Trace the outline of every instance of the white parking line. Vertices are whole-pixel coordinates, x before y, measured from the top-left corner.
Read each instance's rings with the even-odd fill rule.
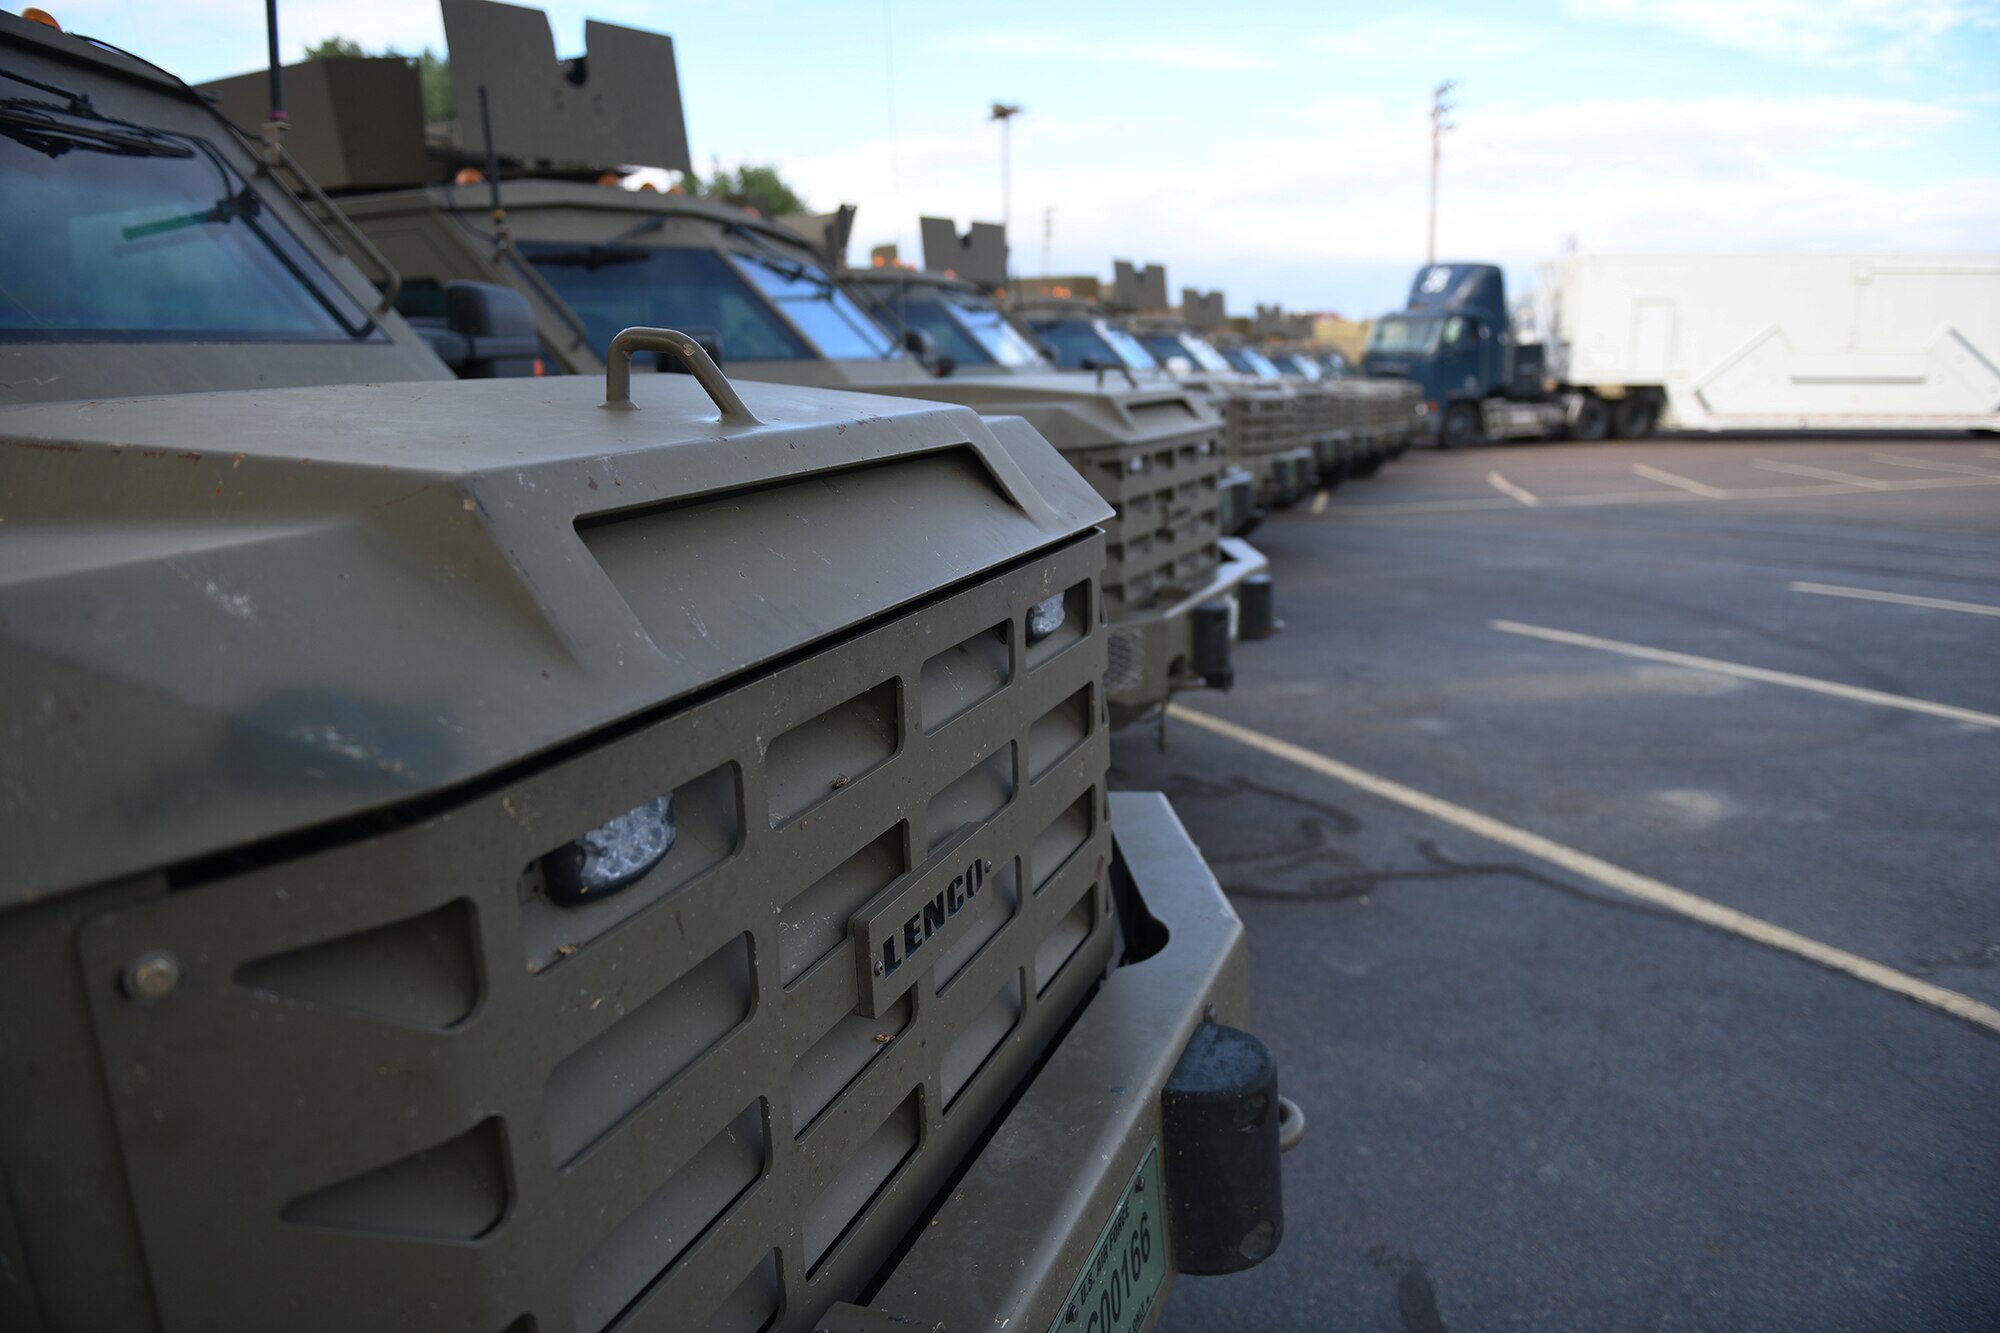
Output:
[[[1871,489],[1881,489],[1894,484],[1883,479],[1865,477],[1850,473],[1764,459],[1754,459],[1753,466],[1766,471],[1813,477]]]
[[[1636,475],[1682,489],[1696,495],[1712,499],[1728,499],[1731,492],[1640,463],[1631,464],[1631,471]]]
[[[1624,868],[1574,848],[1291,743],[1175,703],[1167,711],[1177,719],[1316,774],[1335,780],[1534,858],[1607,888],[1768,948],[1791,954],[1951,1015],[1993,1033],[2000,1033],[2000,1010],[1972,998]]]
[[[1325,489],[1321,489],[1316,492],[1310,507],[1310,513],[1316,516],[1322,514],[1327,507],[1330,499],[1330,492]]]
[[[1540,502],[1536,495],[1509,481],[1496,471],[1490,471],[1485,479],[1494,487],[1524,506],[1537,506]]]
[[[2000,730],[2000,715],[1758,667],[1606,639],[1596,636],[1496,619],[1489,626],[1501,632],[1655,661],[1849,700],[1908,711]]]
[[[1867,589],[1794,581],[1789,586],[1792,591],[1804,593],[1890,603],[1973,614],[2000,617],[2000,607],[1982,604]]]
[[[1921,469],[2000,480],[2000,472],[1989,469],[1886,453],[1872,453],[1871,458],[1875,461],[1897,466]]]
[[[1824,482],[1812,485],[1773,486],[1728,490],[1712,497],[1683,490],[1660,490],[1537,497],[1537,506],[1545,510],[1635,506],[1708,500],[1726,502],[1806,498],[1840,498],[1919,490],[1946,489],[2000,485],[2000,474],[1990,478],[1956,476],[1874,481],[1865,488],[1848,482]],[[1346,504],[1332,512],[1342,517],[1487,511],[1520,512],[1520,501],[1493,496],[1450,500]]]

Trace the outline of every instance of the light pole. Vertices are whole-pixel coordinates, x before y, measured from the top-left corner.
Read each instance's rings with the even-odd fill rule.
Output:
[[[1000,123],[1002,144],[1002,221],[1005,229],[1011,221],[1011,119],[1025,109],[1019,105],[994,102],[991,106],[989,120]]]
[[[1444,118],[1456,106],[1445,101],[1446,95],[1458,86],[1457,80],[1447,80],[1435,89],[1431,111],[1431,152],[1429,209],[1427,233],[1426,266],[1435,264],[1438,185],[1441,137],[1445,131],[1456,127]]]

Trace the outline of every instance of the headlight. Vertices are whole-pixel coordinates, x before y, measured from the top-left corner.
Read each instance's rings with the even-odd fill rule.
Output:
[[[591,830],[544,858],[544,876],[551,899],[573,903],[602,896],[634,881],[658,863],[673,846],[677,833],[672,812],[672,797],[669,793],[646,803]]]
[[[1064,594],[1057,594],[1033,605],[1028,611],[1026,621],[1026,638],[1029,645],[1038,642],[1050,636],[1063,626],[1066,614]]]

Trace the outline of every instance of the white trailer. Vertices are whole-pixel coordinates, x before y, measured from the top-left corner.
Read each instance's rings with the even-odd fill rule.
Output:
[[[1532,306],[1534,324],[1547,343],[1548,373],[1554,380],[1615,400],[1639,385],[1665,388],[1669,423],[1684,429],[2000,429],[2000,255],[1947,254],[1691,254],[1687,255],[1575,255],[1543,265]]]

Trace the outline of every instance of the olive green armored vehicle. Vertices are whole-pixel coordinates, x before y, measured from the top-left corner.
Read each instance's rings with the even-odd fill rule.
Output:
[[[796,230],[727,204],[528,174],[498,182],[382,189],[354,187],[350,157],[330,155],[325,166],[356,226],[403,272],[406,309],[455,280],[507,282],[529,301],[549,369],[601,376],[605,350],[621,327],[650,324],[704,330],[734,379],[858,389],[970,406],[982,413],[1022,416],[1062,452],[1110,505],[1102,609],[1111,623],[1105,697],[1114,727],[1158,714],[1176,691],[1233,684],[1235,643],[1268,635],[1273,625],[1266,559],[1224,532],[1222,424],[1199,396],[1169,380],[1101,383],[1051,371],[1002,378],[943,378],[880,324],[838,277],[838,263]],[[457,80],[488,89],[497,143],[509,124],[499,113],[536,98],[539,79],[561,83],[539,14],[476,0],[456,0],[444,8]],[[323,114],[352,121],[338,141],[385,146],[380,97],[328,105]],[[672,69],[670,38],[599,24],[620,48],[651,42],[661,68]],[[575,155],[601,148],[578,126],[570,139],[572,175],[599,174]],[[685,163],[685,148],[641,138],[624,147]],[[338,78],[345,60],[294,67],[293,80]],[[542,27],[539,47],[510,35],[523,13]],[[489,231],[495,183],[504,198],[505,236]],[[400,122],[414,149],[421,150],[421,120]],[[455,159],[431,155],[438,171]]]
[[[1227,456],[1253,473],[1256,501],[1270,507],[1290,507],[1311,492],[1316,471],[1315,454],[1295,395],[1278,383],[1260,384],[1233,371],[1185,373],[1185,383],[1207,395],[1224,416]],[[1034,298],[1018,302],[1010,309],[1014,317],[1033,332],[1060,366],[1071,369],[1112,370],[1166,378],[1175,378],[1129,330],[1094,306],[1071,299]]]
[[[9,859],[0,887],[0,1328],[47,1333],[165,1330],[578,1331],[1150,1328],[1175,1276],[1253,1265],[1282,1237],[1277,1148],[1302,1130],[1246,1020],[1243,929],[1162,797],[1107,792],[1103,501],[1029,425],[959,407],[728,379],[685,333],[621,330],[600,376],[527,378],[512,292],[451,284],[426,341],[287,192],[282,145],[264,161],[198,95],[149,64],[38,24],[0,15],[0,180],[9,209],[0,339],[0,837]],[[461,383],[427,343],[493,378]],[[632,375],[642,353],[691,373]]]
[[[863,295],[879,321],[908,340],[915,334],[933,350],[933,364],[960,379],[990,375],[1045,375],[1057,367],[1041,347],[1015,327],[990,292],[939,261],[940,268],[884,267],[847,271],[848,284]],[[1217,480],[1219,522],[1223,534],[1243,537],[1256,527],[1264,512],[1255,504],[1254,479],[1249,471],[1231,461]],[[1211,397],[1198,393],[1193,401],[1212,414]],[[1120,368],[1124,382],[1137,389],[1138,378]],[[1093,366],[1088,372],[1103,381],[1108,367]],[[925,218],[925,227],[938,220]]]
[[[1249,452],[1261,437],[1266,443],[1262,457],[1267,476],[1276,476],[1295,500],[1317,487],[1333,487],[1348,475],[1365,475],[1366,453],[1340,431],[1335,407],[1317,385],[1286,381],[1273,367],[1268,374],[1242,355],[1226,355],[1209,337],[1183,326],[1177,318],[1143,315],[1128,321],[1128,331],[1159,364],[1184,381],[1249,402],[1281,396],[1288,406],[1289,430],[1281,437],[1267,427],[1262,435],[1245,425],[1242,448]],[[1279,438],[1293,442],[1291,449],[1276,448]]]

